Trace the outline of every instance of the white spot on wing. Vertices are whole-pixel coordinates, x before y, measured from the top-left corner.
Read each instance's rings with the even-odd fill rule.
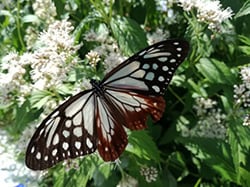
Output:
[[[82,136],[82,128],[80,127],[76,127],[75,129],[74,127],[73,133],[75,136],[80,137]]]
[[[63,142],[62,146],[65,151],[69,148],[69,144],[67,142]]]
[[[155,62],[153,65],[153,69],[155,70],[159,67],[158,66]]]
[[[162,69],[164,71],[168,71],[169,70],[168,66],[163,66]]]
[[[143,70],[139,70],[130,75],[133,77],[137,78],[141,78],[145,75],[145,71]]]
[[[53,139],[53,145],[55,145],[59,143],[59,135],[56,133]]]
[[[39,152],[37,152],[36,157],[39,161],[41,158],[41,153]]]
[[[158,79],[160,82],[164,81],[166,79],[162,76],[159,76]]]
[[[156,93],[160,92],[160,88],[157,86],[155,85],[151,87],[156,91],[154,92],[158,92]]]
[[[82,122],[82,113],[81,112],[77,112],[79,113],[75,116],[74,116],[73,120],[73,124],[76,126],[80,125]]]
[[[173,63],[177,62],[176,61],[176,59],[172,59],[168,62]]]
[[[57,153],[57,149],[55,149],[52,151],[52,155],[55,156]]]
[[[65,130],[63,130],[62,133],[65,138],[68,138],[70,134],[69,131]]]
[[[143,64],[142,68],[146,70],[150,68],[150,65],[148,64]]]
[[[148,72],[146,75],[145,79],[152,81],[154,78],[154,73],[152,72]]]
[[[72,123],[72,121],[71,120],[67,120],[65,123],[65,126],[69,128],[71,127]]]
[[[31,152],[32,153],[34,153],[35,149],[34,145],[33,147],[32,145]]]
[[[87,146],[90,150],[92,148],[93,144],[87,136],[86,143]]]
[[[75,143],[75,147],[79,150],[81,147],[81,142],[77,141]]]
[[[165,62],[169,59],[166,57],[160,57],[157,59],[161,62]]]

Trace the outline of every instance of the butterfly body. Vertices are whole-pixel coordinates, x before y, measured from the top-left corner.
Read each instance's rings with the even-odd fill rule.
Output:
[[[33,170],[42,170],[51,167],[57,163],[64,160],[74,158],[95,152],[97,150],[104,161],[113,161],[117,159],[125,149],[128,142],[125,128],[132,130],[138,130],[146,128],[146,121],[149,115],[155,121],[160,120],[165,108],[165,101],[163,97],[165,90],[178,66],[182,63],[188,52],[188,43],[182,40],[166,40],[148,47],[129,58],[106,75],[102,81],[91,80],[92,89],[81,92],[67,100],[46,118],[43,121],[34,134],[28,146],[26,154],[26,165]]]

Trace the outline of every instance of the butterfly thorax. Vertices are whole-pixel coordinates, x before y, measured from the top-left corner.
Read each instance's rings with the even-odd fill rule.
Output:
[[[98,96],[103,97],[104,95],[104,91],[100,85],[100,81],[94,80],[96,79],[91,79],[90,82],[92,86],[95,90]]]

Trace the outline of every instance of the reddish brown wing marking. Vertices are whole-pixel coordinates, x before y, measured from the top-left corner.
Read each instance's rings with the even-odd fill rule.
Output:
[[[134,92],[130,92],[126,93],[121,91],[108,90],[107,93],[109,93],[110,98],[112,103],[116,105],[117,111],[118,109],[124,118],[125,123],[123,123],[123,125],[132,130],[138,130],[146,128],[146,121],[148,116],[150,115],[154,121],[158,121],[161,118],[165,108],[165,101],[162,96],[149,96],[138,94]]]
[[[105,99],[101,98],[97,98],[96,119],[98,142],[97,146],[99,154],[100,154],[104,161],[113,161],[117,159],[122,153],[125,149],[128,142],[127,135],[123,126],[124,126],[132,130],[138,130],[146,128],[146,121],[148,116],[151,115],[154,121],[156,121],[160,119],[164,111],[165,106],[165,102],[162,96],[146,96],[140,95],[136,93],[126,93],[118,91],[112,91],[110,90],[106,92],[109,93]]]
[[[117,159],[122,153],[125,149],[126,146],[128,142],[127,137],[127,135],[122,125],[123,122],[119,112],[118,111],[113,109],[112,106],[108,105],[108,103],[103,100],[99,98],[97,98],[96,119],[97,131],[98,141],[97,145],[98,151],[100,155],[103,159],[105,161],[113,161]]]

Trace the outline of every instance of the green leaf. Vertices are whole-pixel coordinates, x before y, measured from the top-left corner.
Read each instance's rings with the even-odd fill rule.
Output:
[[[130,135],[129,136],[129,146],[127,146],[126,150],[136,155],[140,158],[142,158],[148,160],[153,160],[157,162],[161,161],[160,160],[160,153],[155,143],[152,139],[146,132],[147,131],[140,130],[142,131],[132,131]]]
[[[225,179],[233,182],[237,181],[237,172],[235,169],[233,162],[232,154],[234,154],[231,150],[229,144],[225,143],[223,140],[206,138],[198,137],[193,137],[191,138],[179,138],[179,139],[187,148],[189,150],[198,158],[209,167],[213,169],[214,171]]]
[[[27,124],[28,124],[36,119],[37,119],[41,112],[42,111],[36,110],[32,110],[31,107],[30,103],[27,101],[20,105],[22,106],[16,108],[15,120],[13,125],[11,125],[7,126],[7,129],[13,136],[20,135],[22,131],[26,128]]]
[[[201,60],[200,58],[200,63],[196,65],[196,66],[200,73],[212,83],[219,84],[226,84],[231,85],[235,83],[236,82],[236,78],[234,74],[231,72],[230,68],[226,66],[227,65],[222,62],[214,59],[211,60],[206,58],[202,58]]]
[[[31,104],[32,108],[35,108],[40,109],[51,99],[51,95],[47,94],[49,93],[45,91],[37,91],[33,93],[30,99]]]
[[[233,119],[229,121],[229,128],[228,130],[229,142],[233,154],[232,155],[234,166],[236,170],[237,174],[237,182],[242,185],[245,186],[250,186],[250,170],[249,172],[250,164],[250,146],[249,137],[250,131],[249,127],[245,127],[241,125],[241,121],[239,121]]]
[[[235,16],[235,18],[238,18],[249,14],[250,12],[250,1],[249,0],[244,3],[244,4]]]
[[[35,15],[30,15],[32,14],[28,15],[24,15],[26,16],[22,17],[22,21],[25,23],[34,23],[38,24],[40,22],[39,18]]]
[[[124,54],[129,56],[137,52],[141,49],[145,48],[147,45],[147,40],[146,35],[141,27],[134,20],[127,18],[118,16],[111,19],[111,30],[121,49]]]
[[[247,55],[250,55],[250,39],[248,37],[242,35],[238,36],[240,41],[246,45],[243,45],[239,46],[239,49],[244,53]]]
[[[203,89],[205,88],[199,85],[190,78],[190,79],[187,80],[187,84],[188,82],[187,86],[188,86],[190,90],[194,90],[192,91],[197,94],[198,92],[199,96],[207,97],[207,93],[205,89]]]
[[[93,177],[95,185],[96,186],[103,186],[103,185],[108,178],[111,174],[111,165],[109,164],[104,164],[100,166],[101,167],[96,168],[95,173],[94,171]]]

